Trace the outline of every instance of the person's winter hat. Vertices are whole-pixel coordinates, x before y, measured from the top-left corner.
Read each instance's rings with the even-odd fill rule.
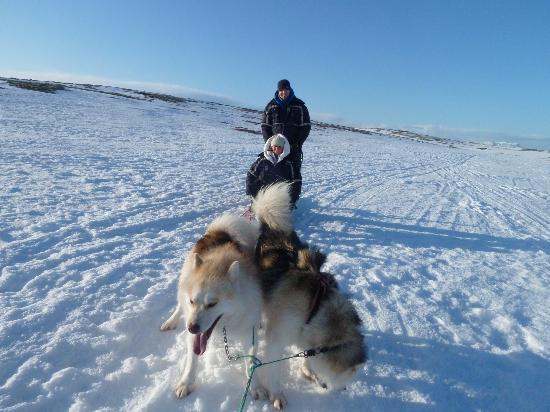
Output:
[[[280,91],[284,89],[286,89],[290,90],[291,88],[289,80],[285,79],[281,79],[277,84],[277,90]]]
[[[284,147],[285,142],[285,138],[283,135],[279,134],[273,136],[270,143],[271,146],[277,146]]]

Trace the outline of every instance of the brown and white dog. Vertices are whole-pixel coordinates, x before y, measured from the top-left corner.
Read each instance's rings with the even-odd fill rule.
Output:
[[[264,305],[265,352],[262,357],[266,360],[279,359],[289,354],[287,347],[294,345],[302,349],[312,349],[318,354],[306,358],[301,370],[305,377],[327,389],[342,389],[367,360],[367,350],[361,330],[361,321],[352,303],[340,292],[332,275],[320,270],[327,256],[300,241],[292,226],[289,190],[288,183],[278,183],[260,191],[252,207],[260,224],[260,235],[256,248],[256,262],[259,267]],[[276,363],[265,368],[258,368],[259,375],[254,384],[253,395],[257,398],[269,398],[277,409],[282,409],[286,403],[280,380],[282,363]]]
[[[288,347],[294,344],[302,349],[312,349],[316,356],[306,358],[301,370],[306,378],[328,389],[338,389],[344,387],[366,360],[366,349],[361,331],[361,321],[351,302],[339,291],[332,275],[320,271],[326,256],[301,242],[293,229],[288,184],[278,183],[260,191],[253,205],[259,223],[249,223],[246,218],[225,215],[213,221],[202,238],[196,243],[184,261],[178,285],[178,303],[173,313],[160,327],[164,331],[175,328],[181,315],[185,315],[187,331],[187,353],[184,370],[176,386],[176,397],[183,398],[193,390],[199,366],[199,357],[206,352],[209,335],[225,326],[232,336],[249,336],[253,328],[258,329],[262,318],[262,337],[265,342],[265,351],[259,356],[264,362],[283,358],[289,354]],[[256,399],[268,399],[280,410],[287,404],[280,380],[282,363],[275,363],[266,367],[259,368],[254,376],[252,394]],[[248,353],[255,356],[257,348],[253,343],[248,349]]]

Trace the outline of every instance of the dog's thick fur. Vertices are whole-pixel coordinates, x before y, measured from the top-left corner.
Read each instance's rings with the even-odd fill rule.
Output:
[[[293,229],[290,211],[290,200],[287,183],[278,183],[261,191],[254,202],[253,207],[260,224],[260,235],[256,248],[256,261],[261,271],[264,306],[265,338],[266,346],[263,358],[268,361],[283,357],[287,346],[296,345],[303,349],[314,349],[325,348],[326,352],[305,359],[302,371],[305,377],[329,389],[342,389],[366,360],[367,356],[361,329],[361,321],[353,305],[338,290],[332,275],[320,271],[325,259],[325,255],[301,242]],[[254,384],[253,395],[257,398],[269,398],[277,409],[282,409],[286,403],[280,381],[282,363],[276,363],[268,367],[259,369],[259,377]],[[332,282],[326,288],[326,293],[319,293],[323,289],[321,285],[327,279]]]
[[[161,326],[162,331],[176,328],[180,317],[184,313],[187,331],[187,351],[184,370],[176,386],[176,397],[182,398],[188,395],[193,389],[198,370],[199,358],[207,349],[207,341],[216,327],[219,331],[223,325],[233,332],[243,331],[248,339],[251,329],[259,327],[262,304],[262,297],[257,268],[254,262],[254,250],[259,236],[258,225],[252,224],[245,218],[229,215],[224,215],[212,221],[203,237],[199,239],[185,259],[180,275],[178,286],[178,303],[173,313]],[[253,345],[249,349],[250,354],[255,355],[257,347]]]
[[[185,258],[178,283],[178,303],[173,313],[161,326],[162,331],[176,328],[181,314],[185,316],[187,331],[187,352],[184,369],[176,387],[176,397],[183,398],[193,391],[199,365],[199,357],[206,351],[208,338],[212,332],[226,326],[231,337],[241,335],[247,338],[243,343],[248,344],[252,328],[259,328],[262,310],[263,333],[265,341],[265,353],[260,357],[266,362],[279,359],[288,354],[285,349],[292,344],[302,349],[323,349],[322,353],[305,359],[301,370],[306,378],[326,388],[333,389],[342,388],[353,376],[366,360],[366,351],[360,330],[361,322],[352,304],[339,292],[332,275],[320,271],[326,256],[301,242],[293,229],[290,205],[289,186],[285,183],[278,183],[261,191],[252,205],[260,223],[251,223],[245,218],[228,215],[215,219]],[[280,381],[282,363],[276,363],[259,369],[254,376],[252,393],[255,398],[270,399],[276,408],[281,409],[286,403]],[[248,347],[248,353],[255,356],[257,348],[255,343]]]

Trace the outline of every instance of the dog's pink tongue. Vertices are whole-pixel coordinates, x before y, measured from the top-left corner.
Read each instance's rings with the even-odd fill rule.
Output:
[[[206,350],[207,342],[209,337],[207,333],[202,333],[195,335],[195,337],[193,345],[193,350],[195,354],[199,356],[203,354]]]

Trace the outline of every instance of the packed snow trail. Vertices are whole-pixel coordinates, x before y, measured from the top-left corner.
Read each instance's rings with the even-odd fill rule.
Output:
[[[199,387],[186,400],[176,400],[173,391],[184,356],[185,334],[181,325],[176,331],[161,333],[158,328],[175,303],[176,280],[183,256],[215,216],[227,211],[241,213],[247,203],[244,193],[244,175],[263,146],[261,136],[242,130],[258,130],[259,113],[223,105],[191,101],[172,103],[151,99],[131,90],[69,85],[65,91],[49,94],[17,89],[0,80],[0,409],[8,411],[57,410],[233,411],[238,407],[245,381],[242,366],[228,365],[220,336],[212,337],[204,371],[199,377]],[[430,144],[376,135],[367,135],[315,125],[304,147],[304,189],[294,219],[300,236],[329,254],[325,270],[335,273],[342,289],[349,293],[363,320],[371,360],[345,392],[327,393],[300,378],[296,361],[291,362],[286,388],[290,411],[513,410],[549,410],[550,361],[550,153],[463,144]],[[249,402],[248,411],[269,410],[267,402]]]

